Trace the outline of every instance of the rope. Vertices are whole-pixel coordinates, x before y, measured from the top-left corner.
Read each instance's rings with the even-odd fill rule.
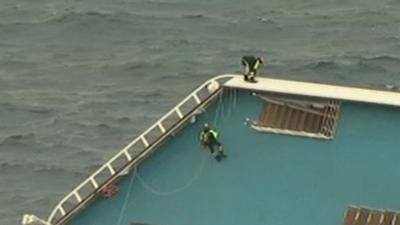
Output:
[[[164,191],[158,190],[145,182],[145,181],[140,175],[136,167],[135,167],[131,177],[130,182],[128,186],[128,190],[123,202],[118,220],[117,225],[121,225],[122,221],[124,217],[128,201],[130,197],[132,190],[132,186],[134,178],[136,177],[138,181],[139,181],[143,188],[155,195],[164,196],[172,195],[183,191],[189,188],[202,174],[205,167],[206,159],[208,158],[206,154],[204,154],[203,158],[198,167],[198,168],[192,177],[182,186],[172,190],[168,191]],[[222,92],[219,97],[215,112],[214,121],[215,127],[219,121],[221,116],[223,117],[222,119],[224,122],[226,118],[224,117],[225,113],[223,97]],[[237,93],[235,89],[230,90],[228,105],[228,117],[230,117],[232,112],[236,107],[237,101]]]
[[[217,126],[221,112],[222,96],[222,92],[219,96],[218,101],[215,112],[214,120],[213,121],[213,125],[216,126]]]
[[[189,188],[202,174],[204,170],[206,162],[207,156],[208,155],[204,154],[203,158],[198,167],[198,168],[192,177],[182,186],[172,190],[168,191],[164,191],[158,190],[145,182],[138,172],[137,167],[135,167],[132,173],[128,188],[127,194],[125,196],[118,220],[117,225],[121,225],[123,219],[125,214],[126,209],[132,190],[132,186],[134,178],[136,177],[138,181],[139,181],[143,188],[155,195],[164,196],[172,195],[183,191]],[[214,119],[213,124],[216,126],[219,121],[221,116],[223,121],[225,121],[225,113],[223,97],[224,97],[222,92],[219,96],[218,103],[216,107]],[[236,108],[238,99],[237,90],[233,89],[229,92],[228,111],[228,117],[231,117],[232,111]]]
[[[224,122],[226,121],[225,114],[225,105],[223,99],[224,101],[223,97],[225,97],[221,94],[220,102],[219,105],[221,109],[220,114],[222,118],[221,121]]]
[[[232,109],[233,103],[233,89],[230,89],[229,91],[228,106],[228,110],[227,117],[230,118],[232,114],[233,108]]]
[[[237,89],[230,89],[227,96],[223,96],[222,92],[219,96],[218,101],[215,112],[213,123],[214,126],[218,126],[219,121],[226,122],[226,120],[232,116],[234,110],[236,109],[238,100],[238,94]],[[225,112],[225,107],[227,107],[227,112]],[[226,97],[226,101],[224,101],[225,99]]]
[[[237,89],[233,89],[234,91],[234,96],[233,107],[235,110],[237,105],[238,99],[238,90]]]
[[[228,95],[229,95],[227,99],[228,99],[227,103],[224,104],[227,104],[228,110],[227,114],[225,118],[223,118],[224,122],[226,119],[227,118],[231,118],[232,115],[234,110],[236,109],[237,103],[237,89],[229,89],[229,91]]]
[[[166,196],[178,193],[183,191],[190,187],[200,176],[202,173],[204,169],[206,160],[207,158],[205,154],[203,155],[205,155],[202,160],[202,161],[199,166],[199,167],[194,175],[189,179],[187,183],[180,187],[169,191],[161,191],[156,189],[150,185],[146,183],[142,177],[140,176],[138,172],[136,172],[136,176],[139,181],[145,189],[152,193],[152,194],[162,196]]]
[[[132,187],[133,181],[136,175],[137,175],[137,170],[135,166],[133,173],[132,171],[132,173],[130,181],[128,187],[127,194],[125,196],[118,220],[117,225],[121,225],[122,221],[122,219],[124,216],[126,209],[128,201],[129,198],[132,191]]]

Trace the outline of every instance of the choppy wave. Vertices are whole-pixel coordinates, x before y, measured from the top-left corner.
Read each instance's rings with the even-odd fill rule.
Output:
[[[88,18],[95,18],[106,19],[113,22],[118,22],[118,20],[113,12],[99,11],[88,11],[82,12],[72,11],[68,11],[62,13],[58,15],[57,14],[43,22],[50,23],[50,22],[55,23],[59,23],[77,19]]]
[[[103,164],[101,163],[103,162],[100,162],[96,164],[85,165],[84,168],[86,171],[92,171],[90,172],[98,170]]]
[[[22,144],[23,143],[30,142],[34,141],[35,136],[34,133],[27,133],[25,134],[13,134],[6,137],[1,141],[0,140],[0,145],[14,144],[18,144],[18,143]]]
[[[193,19],[203,19],[208,18],[204,15],[206,14],[200,13],[197,13],[193,14],[186,14],[181,16],[182,18]]]
[[[318,71],[323,71],[332,72],[336,71],[343,70],[366,72],[385,72],[388,66],[391,65],[400,67],[400,58],[392,56],[388,56],[384,56],[366,57],[350,57],[334,59],[320,60],[303,65],[301,68],[306,69]]]
[[[67,9],[64,10],[59,12],[56,11],[48,12],[48,14],[44,16],[41,16],[44,18],[38,19],[34,19],[23,21],[18,21],[0,22],[0,26],[10,26],[29,25],[49,23],[60,23],[65,22],[76,19],[88,18],[90,17],[105,18],[110,20],[111,21],[117,22],[118,20],[114,17],[112,12],[98,11],[86,11],[80,12]]]
[[[135,93],[135,97],[140,99],[143,98],[158,98],[163,96],[162,91],[163,90],[147,90],[149,91],[145,91],[137,92]]]
[[[368,9],[370,10],[353,10],[356,11],[351,14],[357,17],[366,17],[370,19],[372,17],[378,17],[385,18],[388,14],[378,10],[374,10]]]
[[[73,129],[77,129],[81,131],[84,131],[91,128],[100,129],[111,129],[116,128],[112,125],[104,122],[95,122],[84,120],[73,120],[61,118],[58,118],[54,120],[54,121],[51,125],[59,127],[63,127],[72,126],[77,127]],[[68,135],[72,135],[74,134],[70,134]]]
[[[3,59],[1,60],[0,61],[0,66],[3,68],[19,68],[17,69],[26,68],[30,68],[30,69],[38,67],[36,62],[29,61],[25,61],[18,59]]]
[[[23,203],[27,205],[31,205],[36,207],[37,206],[47,206],[52,204],[52,197],[48,195],[39,195],[32,198],[29,195]],[[18,196],[17,196],[18,198],[20,197]]]
[[[45,164],[33,163],[30,161],[23,162],[19,161],[21,162],[0,162],[0,167],[2,171],[28,171],[31,173],[35,173],[39,175],[50,175],[48,174],[55,175],[66,174],[84,176],[86,171],[82,171],[81,168],[72,169],[64,167],[62,167],[59,165],[53,165]]]
[[[336,70],[340,69],[340,65],[337,63],[333,61],[317,61],[319,62],[314,62],[306,65],[305,67],[312,69],[319,70]]]
[[[117,122],[122,123],[130,123],[131,121],[131,119],[127,117],[120,117],[116,119]]]
[[[134,13],[126,10],[114,11],[96,10],[92,10],[82,11],[69,8],[65,9],[56,11],[49,11],[44,14],[38,16],[39,18],[35,19],[31,18],[26,20],[19,20],[19,19],[7,21],[7,20],[0,21],[0,27],[3,26],[11,27],[14,26],[33,25],[44,24],[58,24],[72,22],[81,22],[89,19],[93,19],[101,21],[107,21],[113,23],[119,23],[119,24],[128,22],[130,23],[134,22],[138,19],[157,20],[163,20],[167,18],[185,19],[192,20],[197,20],[212,19],[204,13],[184,13],[180,15],[159,15],[148,13],[138,11]]]
[[[388,63],[399,64],[400,66],[400,58],[392,56],[384,55],[380,56],[370,57],[360,57],[361,61],[362,60],[373,62],[384,63]]]
[[[61,174],[66,174],[83,177],[87,175],[87,171],[81,170],[81,168],[73,170],[71,169],[66,169],[65,167],[47,166],[39,166],[41,167],[34,168],[33,171],[38,174],[45,175],[52,174],[52,175],[56,174],[60,175]]]
[[[35,105],[17,104],[9,102],[2,102],[4,103],[0,103],[0,107],[7,110],[8,111],[23,111],[38,114],[44,115],[48,115],[54,113],[55,111],[54,109],[41,105]]]
[[[362,57],[358,58],[358,66],[364,68],[366,73],[367,72],[379,72],[388,73],[392,74],[395,73],[397,74],[400,69],[400,58],[392,56],[383,55],[383,56],[366,57]]]
[[[133,13],[125,11],[117,11],[119,12],[109,11],[90,10],[88,11],[78,11],[67,9],[63,11],[58,11],[48,12],[48,14],[39,19],[33,19],[21,21],[6,21],[0,22],[0,26],[5,26],[9,27],[14,26],[28,25],[49,24],[58,24],[72,22],[81,22],[89,19],[93,19],[101,21],[107,21],[111,23],[119,23],[119,24],[128,22],[130,23],[135,22],[135,19],[145,18],[148,19],[152,19],[156,20],[165,18],[162,16],[147,14]],[[207,17],[202,14],[188,14],[181,16],[181,18],[192,19],[202,19]]]

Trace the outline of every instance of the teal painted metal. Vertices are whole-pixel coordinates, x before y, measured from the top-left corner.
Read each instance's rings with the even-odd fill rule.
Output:
[[[258,225],[307,225],[311,224],[340,225],[346,208],[350,204],[368,206],[374,208],[387,208],[400,210],[400,202],[397,197],[400,191],[400,182],[397,178],[400,171],[398,140],[400,128],[400,109],[382,106],[348,103],[343,104],[336,138],[330,141],[265,133],[259,133],[244,125],[246,117],[258,118],[263,103],[248,92],[240,92],[236,109],[232,103],[234,99],[228,89],[222,105],[214,104],[194,124],[190,124],[169,140],[156,152],[136,169],[141,179],[129,175],[120,182],[121,192],[111,199],[100,199],[79,214],[70,224],[75,225],[126,225],[135,222],[158,225],[239,225],[247,224]],[[204,122],[209,122],[221,132],[221,140],[225,147],[228,158],[219,162],[215,161],[208,151],[202,149],[198,142],[198,135]],[[128,197],[124,208],[124,200]]]

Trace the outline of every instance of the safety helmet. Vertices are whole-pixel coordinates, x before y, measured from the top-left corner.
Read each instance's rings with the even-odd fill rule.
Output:
[[[205,123],[203,126],[203,131],[207,132],[208,131],[210,130],[210,127],[208,123]]]

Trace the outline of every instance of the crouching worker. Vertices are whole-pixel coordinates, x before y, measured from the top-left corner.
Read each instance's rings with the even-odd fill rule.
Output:
[[[219,133],[215,130],[210,128],[210,126],[206,123],[204,126],[202,131],[200,135],[200,140],[203,147],[207,147],[210,151],[214,158],[218,161],[220,161],[222,157],[227,157],[224,153],[222,144],[218,141]],[[216,146],[219,150],[214,149]]]
[[[241,61],[243,66],[245,67],[244,76],[244,80],[250,82],[256,82],[255,77],[259,69],[264,63],[264,61],[262,57],[248,56],[243,56]]]

